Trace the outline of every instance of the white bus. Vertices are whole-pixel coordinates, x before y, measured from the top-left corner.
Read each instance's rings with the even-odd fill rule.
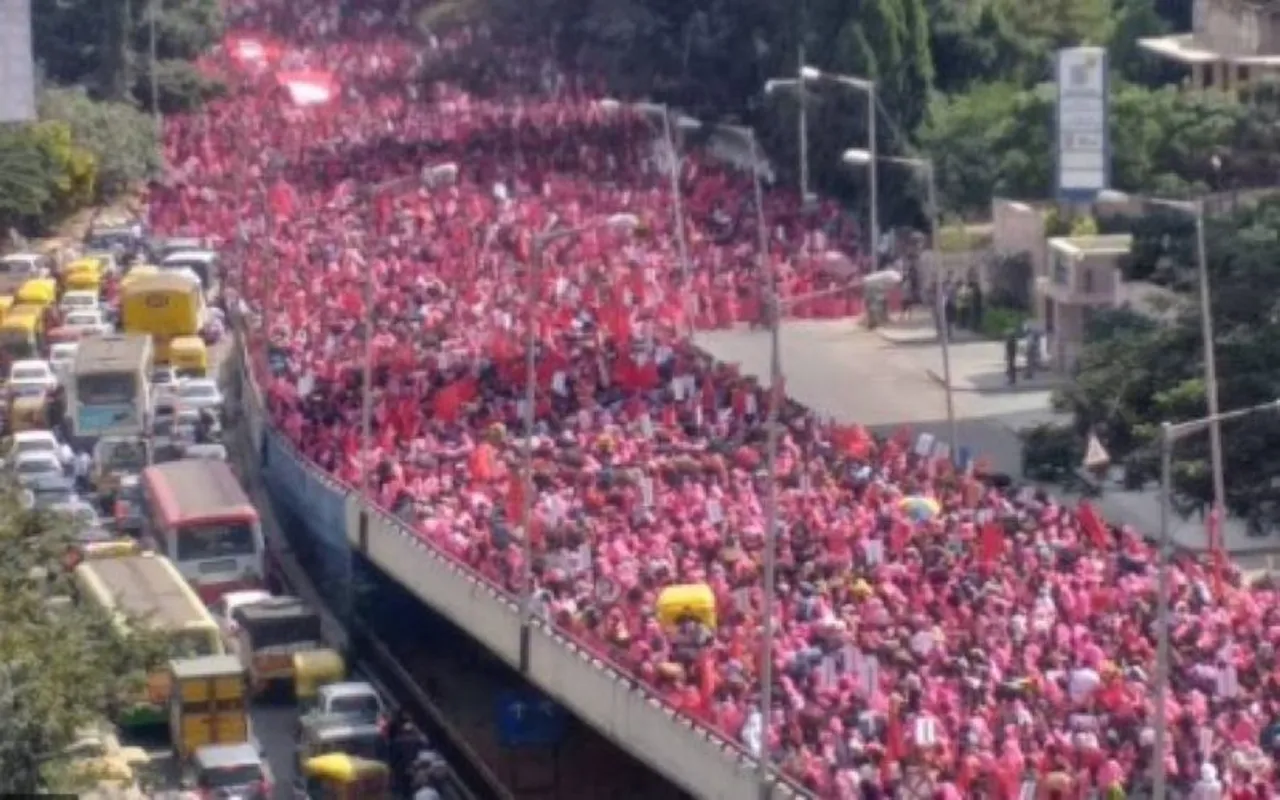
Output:
[[[71,377],[67,387],[67,401],[73,436],[78,440],[95,439],[104,436],[144,436],[151,411],[151,394],[150,379],[153,363],[153,345],[149,336],[136,333],[85,338],[77,349]]]

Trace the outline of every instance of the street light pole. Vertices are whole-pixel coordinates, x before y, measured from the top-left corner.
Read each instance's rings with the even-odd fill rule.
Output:
[[[371,472],[369,461],[371,450],[372,423],[374,340],[375,270],[367,264],[363,286],[363,322],[362,387],[360,456],[360,497],[365,518],[363,525],[368,525],[367,517]],[[456,179],[456,164],[443,164],[425,169],[418,176],[391,180],[371,186],[363,193],[362,202],[366,211],[371,203],[376,205],[382,195],[418,185],[433,185],[442,178]],[[355,619],[354,552],[348,541],[347,556],[344,563],[342,611],[344,625],[349,633]],[[273,300],[268,296],[268,305]]]
[[[1096,203],[1123,203],[1137,201],[1180,212],[1192,218],[1195,226],[1197,270],[1204,368],[1205,398],[1209,422],[1210,455],[1214,498],[1214,509],[1220,520],[1225,520],[1226,502],[1224,454],[1219,421],[1220,416],[1220,400],[1216,363],[1214,330],[1205,227],[1205,207],[1203,202],[1131,195],[1113,190],[1100,192]]]
[[[639,220],[631,214],[614,214],[574,228],[548,230],[535,236],[532,243],[531,264],[525,304],[525,336],[526,366],[524,404],[522,411],[523,443],[521,450],[522,493],[521,512],[522,581],[520,600],[519,665],[521,674],[527,674],[530,667],[534,580],[533,570],[532,519],[534,504],[533,458],[533,440],[536,417],[535,411],[537,372],[536,344],[536,323],[538,304],[538,289],[544,264],[545,250],[551,243],[601,228],[610,228],[632,231],[639,225]]]
[[[940,212],[936,189],[936,178],[934,165],[931,159],[902,157],[878,156],[870,149],[849,149],[842,155],[842,162],[850,166],[871,168],[878,160],[909,167],[923,176],[927,184],[927,198],[931,245],[936,253]],[[945,313],[945,297],[940,276],[935,276],[935,302],[939,323],[939,337],[941,354],[950,454],[954,462],[959,442],[955,410],[950,351],[950,332]]]
[[[1164,756],[1168,738],[1167,722],[1168,688],[1171,667],[1170,614],[1170,573],[1173,545],[1170,521],[1172,502],[1172,459],[1174,446],[1182,439],[1207,428],[1212,436],[1222,423],[1266,412],[1280,412],[1280,399],[1224,413],[1214,413],[1202,418],[1179,423],[1162,423],[1160,436],[1161,454],[1160,531],[1158,552],[1156,632],[1157,644],[1154,702],[1155,732],[1153,767],[1153,799],[1163,800],[1167,799],[1167,773]]]
[[[772,711],[773,685],[774,596],[776,589],[776,566],[778,525],[777,479],[778,419],[781,399],[782,377],[780,342],[780,319],[782,310],[777,287],[776,271],[770,264],[768,235],[763,203],[762,157],[754,130],[747,129],[751,154],[758,241],[757,264],[761,282],[768,290],[767,308],[770,318],[770,372],[769,395],[766,413],[766,460],[767,482],[765,548],[763,567],[763,591],[762,612],[764,623],[761,646],[761,746],[757,755],[760,800],[769,800],[772,786],[771,765],[772,760],[769,745]]]
[[[1215,507],[1214,512],[1218,514],[1219,526],[1225,520],[1226,510],[1224,457],[1220,425],[1217,419],[1220,413],[1220,398],[1217,376],[1214,331],[1207,257],[1204,203],[1195,203],[1194,208],[1200,301],[1201,323],[1206,391],[1206,404],[1209,417],[1215,420],[1209,427],[1210,451]]]
[[[162,134],[161,114],[158,105],[157,47],[157,36],[156,27],[157,7],[162,0],[150,0],[148,7],[148,34],[150,96],[153,120],[158,135]]]

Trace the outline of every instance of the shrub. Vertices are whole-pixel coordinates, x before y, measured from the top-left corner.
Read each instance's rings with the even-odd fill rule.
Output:
[[[992,339],[1004,339],[1009,333],[1020,329],[1028,317],[1027,312],[1009,308],[997,306],[984,307],[979,333],[983,336]]]
[[[1072,426],[1047,423],[1020,430],[1019,435],[1023,444],[1023,472],[1028,479],[1040,481],[1056,481],[1072,473],[1081,462],[1083,451],[1079,436]]]
[[[40,112],[42,119],[60,121],[69,126],[72,144],[93,154],[97,162],[97,199],[110,199],[118,196],[133,186],[158,174],[161,164],[161,158],[157,132],[151,118],[133,106],[122,103],[93,101],[81,88],[47,90],[40,97]]]
[[[32,234],[43,232],[56,218],[89,204],[94,200],[97,163],[92,153],[75,145],[70,127],[61,121],[46,121],[28,125],[0,129],[0,224],[4,230],[14,227]]]

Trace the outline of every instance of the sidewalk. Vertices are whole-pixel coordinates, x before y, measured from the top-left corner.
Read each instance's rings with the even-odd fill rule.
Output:
[[[938,346],[940,342],[933,320],[926,312],[918,312],[913,319],[904,321],[892,321],[874,329],[876,334],[889,344],[903,346]],[[984,341],[978,334],[957,328],[952,330],[951,343]]]

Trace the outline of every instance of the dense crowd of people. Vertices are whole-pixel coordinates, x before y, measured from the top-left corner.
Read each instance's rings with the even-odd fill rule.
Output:
[[[1154,758],[1165,758],[1173,785],[1193,797],[1271,798],[1280,728],[1280,613],[1273,588],[1243,585],[1240,574],[1179,557],[1172,568],[1172,647],[1166,752],[1154,753],[1154,554],[1140,536],[1037,493],[1000,488],[901,437],[882,441],[856,426],[829,423],[691,347],[689,330],[761,321],[763,288],[775,279],[783,296],[841,286],[834,262],[868,271],[857,228],[831,204],[803,212],[794,192],[767,190],[762,254],[750,175],[693,152],[681,153],[681,225],[677,226],[660,123],[592,97],[586,86],[528,55],[503,52],[511,80],[486,75],[491,97],[430,76],[484,49],[484,30],[413,41],[407,11],[374,3],[344,20],[333,3],[300,4],[227,2],[237,34],[204,64],[229,78],[234,91],[197,114],[168,120],[166,144],[172,175],[151,193],[151,224],[163,232],[209,235],[239,253],[226,280],[255,312],[260,373],[277,426],[309,458],[352,487],[362,485],[429,543],[514,594],[524,591],[523,537],[530,537],[537,611],[691,717],[752,752],[765,746],[794,779],[822,798],[885,797],[925,767],[940,797],[1020,797],[1028,780],[1044,797],[1125,796],[1145,788]],[[780,419],[774,703],[765,739],[759,710],[766,503],[765,420],[775,406]],[[706,583],[716,597],[715,619],[691,615],[665,626],[654,612],[663,587]],[[360,435],[365,321],[373,324],[373,443],[363,461]],[[537,352],[531,487],[520,478],[524,447],[526,342]],[[790,307],[789,315],[845,316],[861,310],[854,291]],[[282,74],[325,84],[331,96],[301,101]],[[538,247],[541,232],[583,228]]]

